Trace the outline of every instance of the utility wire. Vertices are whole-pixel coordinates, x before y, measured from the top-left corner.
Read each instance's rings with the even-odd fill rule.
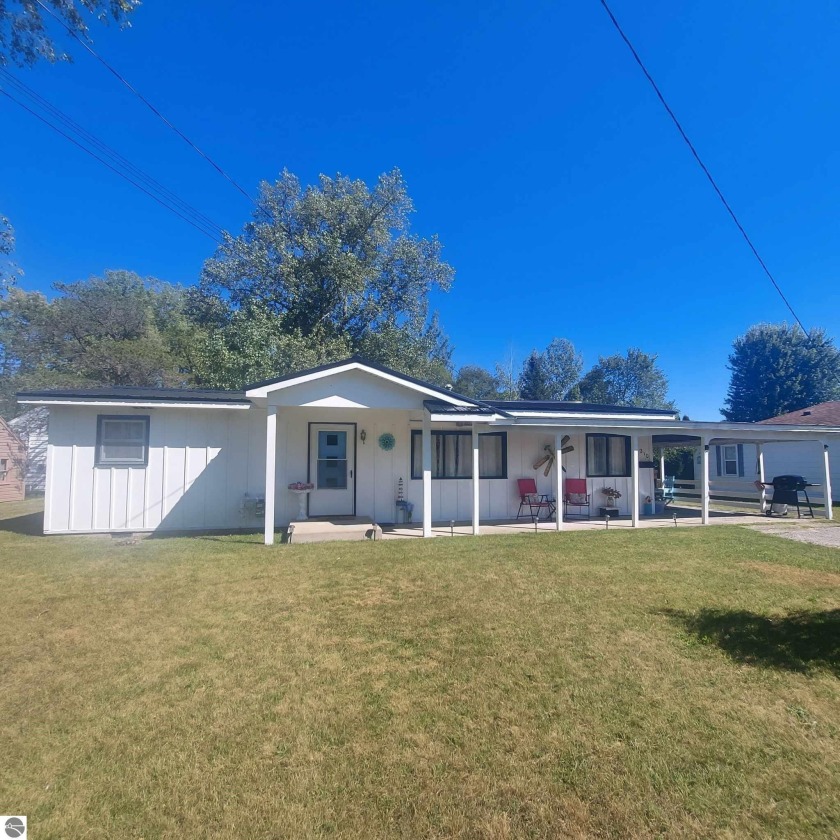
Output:
[[[195,228],[218,244],[222,244],[220,240],[157,196],[138,183],[126,174],[110,164],[104,159],[32,109],[15,97],[7,90],[0,86],[0,94],[5,96],[26,111],[51,128],[60,135],[118,175]]]
[[[165,201],[174,205],[217,239],[221,239],[223,232],[220,226],[169,189],[77,123],[70,117],[6,70],[0,67],[0,78],[4,78],[13,85],[34,104],[62,123],[72,132],[110,159],[115,165],[124,169],[133,177],[144,183],[151,190],[159,194]]]
[[[243,196],[256,205],[255,199],[229,174],[207,154],[202,150],[169,120],[121,74],[103,58],[83,39],[59,17],[41,0],[36,0],[39,6],[45,11],[56,21],[95,58],[115,76],[119,81],[141,101],[166,125],[214,168],[221,175],[233,185]]]
[[[729,203],[691,141],[631,42],[622,29],[616,18],[605,0],[600,0],[601,4],[621,37],[631,52],[634,58],[656,94],[662,105],[671,119],[716,193],[746,242],[759,264],[797,323],[804,332],[806,337],[810,340],[810,334],[799,317],[761,256]]]

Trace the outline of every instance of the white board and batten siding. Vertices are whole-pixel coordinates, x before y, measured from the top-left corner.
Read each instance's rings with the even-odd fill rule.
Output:
[[[242,503],[245,493],[264,494],[265,412],[206,409],[106,409],[56,406],[50,411],[45,510],[45,533],[144,531],[258,527],[258,520],[243,518]],[[150,415],[149,457],[147,467],[95,467],[95,454],[98,414]]]

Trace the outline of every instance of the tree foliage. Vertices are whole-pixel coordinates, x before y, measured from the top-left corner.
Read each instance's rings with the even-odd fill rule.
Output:
[[[50,301],[41,293],[12,288],[0,302],[0,368],[5,414],[14,414],[13,392],[24,388],[86,385],[181,386],[193,382],[191,370],[206,341],[204,332],[190,321],[186,312],[186,296],[181,288],[125,271],[108,271],[104,276],[66,284],[55,284],[56,297]]]
[[[409,217],[413,208],[399,170],[382,175],[371,190],[363,181],[321,176],[319,185],[302,188],[297,178],[284,170],[278,182],[261,184],[258,211],[239,237],[227,236],[214,257],[205,263],[201,280],[201,292],[209,299],[224,303],[228,311],[222,317],[222,327],[229,332],[243,324],[237,312],[257,313],[271,334],[285,336],[316,361],[327,362],[340,346],[344,353],[359,352],[373,360],[434,381],[447,380],[451,351],[436,319],[429,315],[429,294],[434,290],[449,290],[454,270],[441,259],[441,246],[437,238],[422,239],[410,233]]]
[[[539,400],[563,400],[578,382],[583,365],[582,358],[568,339],[554,338],[542,353],[534,350],[526,360],[519,378],[519,389],[522,399]]]
[[[6,217],[0,215],[0,294],[4,293],[16,280],[22,273],[18,267],[8,258],[14,250],[15,242],[14,229]]]
[[[799,326],[761,324],[752,327],[733,342],[733,351],[729,357],[730,382],[722,414],[729,421],[752,422],[765,419],[829,400],[840,398],[840,353],[823,329],[812,330],[809,338]]]
[[[0,67],[11,63],[21,67],[33,65],[41,59],[51,62],[71,60],[69,55],[57,49],[50,30],[53,23],[52,16],[43,10],[36,0],[0,0]],[[69,29],[85,40],[89,33],[88,21],[92,17],[104,22],[111,20],[123,26],[129,26],[128,17],[139,4],[141,0],[42,0],[52,13]]]
[[[499,384],[493,373],[478,365],[465,365],[459,369],[453,384],[453,388],[456,393],[479,400],[493,399],[498,398],[499,390]]]
[[[581,399],[588,402],[639,407],[674,409],[674,404],[668,398],[668,380],[656,363],[657,356],[647,354],[636,348],[630,348],[625,355],[617,354],[606,357],[599,357],[599,361],[579,382]]]

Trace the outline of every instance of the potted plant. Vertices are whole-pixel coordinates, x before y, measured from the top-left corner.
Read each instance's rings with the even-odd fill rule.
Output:
[[[607,501],[606,507],[612,508],[616,507],[616,501],[623,495],[618,489],[611,487],[603,487],[600,492],[606,497]]]
[[[647,495],[644,500],[644,515],[648,516],[653,515],[654,511],[653,501],[651,496]]]

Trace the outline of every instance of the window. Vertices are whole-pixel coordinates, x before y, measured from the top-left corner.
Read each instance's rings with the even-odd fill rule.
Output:
[[[98,416],[96,455],[96,465],[104,467],[118,466],[127,467],[146,467],[148,460],[149,434],[150,418],[146,416],[126,416],[122,415],[110,416],[102,415]]]
[[[737,445],[726,445],[721,447],[722,465],[723,467],[722,474],[726,476],[738,476],[738,468]]]
[[[602,434],[587,434],[587,476],[592,477],[628,477],[630,473],[630,438],[626,436]]]
[[[432,453],[432,479],[451,479],[455,478],[470,479],[472,475],[472,433],[468,431],[433,431],[431,435]],[[479,434],[479,474],[481,479],[507,479],[507,436],[505,432]],[[411,479],[422,479],[422,431],[412,429],[411,442]]]
[[[2,458],[4,459],[0,459],[0,481],[5,481],[7,477],[8,469],[8,459]]]

